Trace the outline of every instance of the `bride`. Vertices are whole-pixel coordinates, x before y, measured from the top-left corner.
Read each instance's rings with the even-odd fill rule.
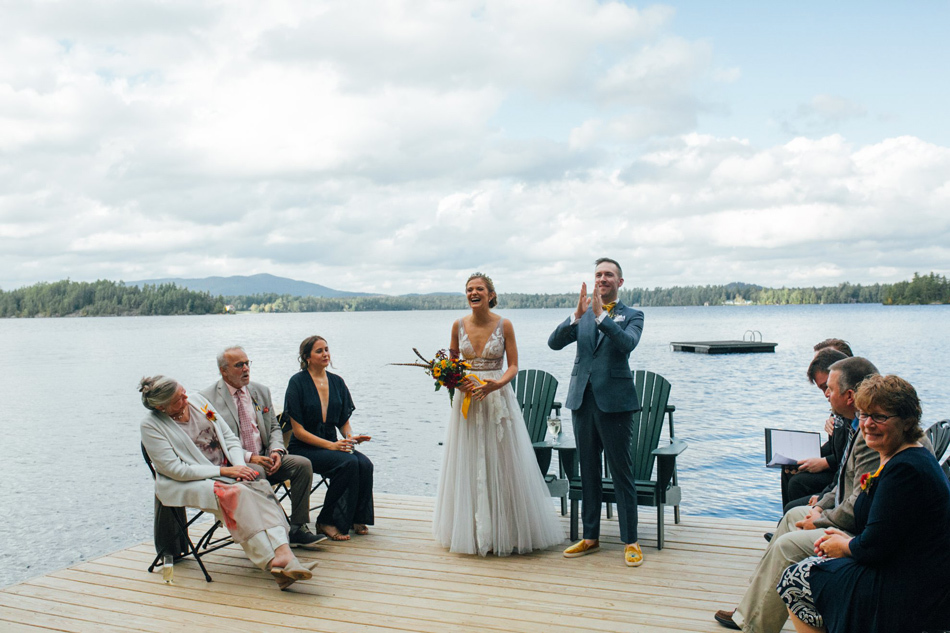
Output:
[[[463,397],[455,397],[444,447],[444,456],[434,515],[433,535],[441,545],[459,553],[504,556],[513,552],[522,554],[562,543],[564,534],[536,460],[517,399],[509,384],[518,372],[518,356],[513,327],[509,321],[489,311],[498,302],[491,278],[476,272],[467,281],[466,294],[472,313],[452,324],[450,349],[472,363],[471,373],[481,379],[458,386],[472,398],[466,419],[462,412]],[[503,358],[507,358],[508,370],[503,370]]]

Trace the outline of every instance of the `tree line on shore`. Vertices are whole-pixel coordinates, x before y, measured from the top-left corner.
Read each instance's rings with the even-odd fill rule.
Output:
[[[224,313],[226,302],[222,297],[213,297],[208,293],[196,292],[171,284],[135,286],[113,281],[77,282],[65,280],[54,282],[42,282],[26,287],[9,291],[0,291],[0,317],[123,316],[184,315]]]
[[[64,281],[44,282],[9,291],[0,290],[0,317],[121,316],[181,315],[225,313],[229,305],[238,311],[263,312],[317,312],[463,309],[467,303],[462,293],[400,296],[367,296],[344,298],[297,297],[292,295],[262,294],[224,297],[186,289],[171,283],[138,287],[114,281],[78,282]],[[704,286],[680,286],[650,289],[641,288],[621,289],[620,298],[625,304],[650,307],[746,304],[771,305],[856,303],[875,303],[893,305],[950,304],[950,283],[946,277],[932,272],[927,275],[914,274],[911,280],[888,284],[863,285],[846,283],[826,287],[772,288],[740,283]],[[572,293],[554,294],[507,293],[499,295],[499,306],[506,309],[545,308],[568,309],[576,305],[577,295]]]

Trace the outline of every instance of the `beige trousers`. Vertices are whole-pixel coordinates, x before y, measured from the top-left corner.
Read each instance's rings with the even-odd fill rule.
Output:
[[[275,550],[280,546],[288,543],[288,534],[286,528],[280,527],[273,527],[258,532],[241,545],[251,562],[264,571],[268,571],[268,564],[275,556]]]
[[[824,534],[824,529],[804,530],[795,527],[795,523],[805,518],[811,509],[807,506],[792,508],[782,519],[764,555],[760,561],[750,581],[750,585],[741,600],[733,616],[733,620],[746,633],[779,633],[788,618],[787,608],[779,596],[776,587],[783,571],[792,564],[814,555],[814,542]]]

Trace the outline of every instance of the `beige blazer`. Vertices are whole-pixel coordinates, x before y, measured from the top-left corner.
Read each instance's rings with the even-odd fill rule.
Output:
[[[217,503],[213,488],[215,479],[233,484],[233,479],[220,476],[220,468],[209,461],[182,428],[167,415],[157,411],[151,411],[140,423],[141,440],[156,470],[155,495],[165,506],[176,507],[187,506],[213,512],[217,511]],[[211,422],[219,441],[232,465],[245,466],[244,451],[240,441],[209,402],[199,394],[189,396],[189,401],[199,409],[207,406],[216,418]]]
[[[273,405],[270,392],[267,387],[253,381],[248,384],[247,389],[250,394],[255,412],[257,425],[265,451],[267,455],[275,451],[286,453],[282,432]],[[233,433],[240,439],[240,428],[238,412],[228,386],[222,378],[199,393],[212,403]]]

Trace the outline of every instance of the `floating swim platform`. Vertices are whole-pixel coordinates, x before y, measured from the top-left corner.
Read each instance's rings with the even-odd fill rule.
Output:
[[[774,353],[777,343],[762,341],[761,331],[749,330],[743,336],[742,340],[701,341],[687,342],[671,342],[674,351],[708,354],[732,354],[755,353]]]

